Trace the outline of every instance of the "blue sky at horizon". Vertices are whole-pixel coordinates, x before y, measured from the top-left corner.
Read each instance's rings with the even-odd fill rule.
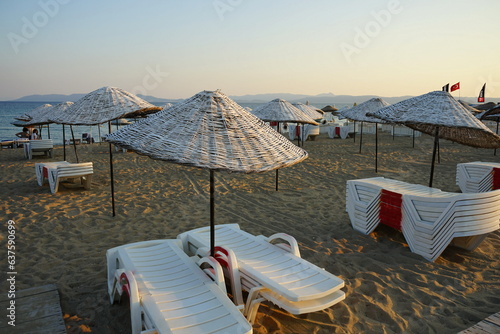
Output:
[[[121,1],[25,0],[26,1],[0,1],[0,74],[0,100],[8,100],[34,94],[62,94],[87,93],[103,86],[115,86],[133,92],[164,98],[187,98],[203,90],[220,89],[228,95],[287,93],[315,95],[330,92],[337,95],[370,95],[387,96],[420,95],[439,88],[447,83],[461,82],[459,95],[476,97],[483,84],[487,84],[486,97],[500,97],[500,43],[498,39],[500,0],[443,0],[439,1],[375,0],[342,1],[338,0],[277,0],[273,1],[249,0],[174,1],[166,0]]]

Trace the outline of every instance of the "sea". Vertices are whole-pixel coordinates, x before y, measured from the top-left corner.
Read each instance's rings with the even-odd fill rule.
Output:
[[[17,138],[16,133],[21,132],[23,128],[14,125],[11,123],[16,121],[16,118],[44,104],[50,104],[55,105],[61,102],[45,101],[47,102],[0,102],[0,140],[12,140]],[[101,124],[103,125],[85,126],[72,126],[75,138],[75,139],[82,138],[82,133],[90,133],[93,138],[98,142],[101,136],[109,133],[107,124]],[[43,139],[48,139],[50,133],[50,139],[52,139],[55,145],[63,145],[63,134],[62,125],[56,124],[50,124],[48,125],[44,125],[39,132],[42,136]],[[263,103],[240,103],[241,107],[246,107],[254,109]],[[66,139],[72,138],[71,137],[69,126],[65,126],[65,131]],[[165,105],[165,102],[152,102],[152,104],[161,107]],[[112,125],[112,131],[117,130],[117,125]]]

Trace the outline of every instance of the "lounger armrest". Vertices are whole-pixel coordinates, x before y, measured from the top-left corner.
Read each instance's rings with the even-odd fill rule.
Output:
[[[198,256],[200,258],[206,257],[210,255],[210,248],[206,247],[201,247],[196,250],[195,256]]]
[[[131,314],[131,319],[132,333],[140,333],[142,329],[141,310],[140,298],[139,296],[138,285],[134,275],[131,271],[127,270],[119,269],[115,271],[115,279],[117,283],[119,289],[122,289],[128,294]]]
[[[274,245],[285,250],[289,252],[298,257],[300,257],[300,253],[298,244],[295,238],[287,234],[283,233],[276,233],[265,239],[267,242],[271,243],[276,240],[280,239],[287,242],[287,244],[283,243],[278,243]]]
[[[224,276],[221,265],[212,257],[204,257],[197,261],[198,266],[218,285],[223,292],[227,294],[226,286],[225,283]]]

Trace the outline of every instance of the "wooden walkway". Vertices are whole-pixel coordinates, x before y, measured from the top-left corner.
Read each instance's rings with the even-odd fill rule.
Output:
[[[500,312],[492,315],[488,317],[482,321],[471,327],[465,330],[458,333],[459,334],[496,334],[500,333]]]
[[[7,294],[2,294],[0,302],[0,307],[2,314],[0,321],[0,333],[21,333],[26,334],[30,333],[37,334],[66,334],[65,324],[62,315],[59,296],[57,288],[54,284],[49,284],[44,286],[16,291],[15,299],[7,299]],[[9,311],[7,309],[10,305],[11,300],[15,300],[15,326],[9,325],[10,320],[7,316]]]

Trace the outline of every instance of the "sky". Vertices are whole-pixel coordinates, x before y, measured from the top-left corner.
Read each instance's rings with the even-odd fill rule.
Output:
[[[416,96],[459,82],[461,89],[452,94],[475,97],[486,82],[486,97],[500,97],[500,0],[352,0],[272,0],[144,0],[140,1],[124,0],[33,0],[13,1],[0,0],[0,100],[9,100],[32,94],[60,94],[87,93],[104,86],[115,86],[134,93],[174,99],[187,98],[201,91],[218,89],[230,96],[271,93],[290,93],[312,95],[331,93],[338,95]]]

